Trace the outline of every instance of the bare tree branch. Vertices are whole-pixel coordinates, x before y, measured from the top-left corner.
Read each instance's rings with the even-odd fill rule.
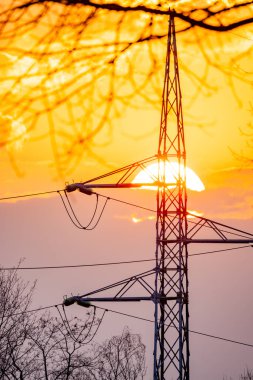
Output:
[[[18,380],[32,380],[36,379],[65,380],[102,380],[101,373],[108,374],[108,363],[106,354],[110,349],[112,357],[111,369],[117,380],[141,380],[145,369],[145,347],[142,343],[139,335],[131,334],[128,329],[124,330],[121,336],[113,337],[103,344],[90,344],[101,322],[96,316],[94,310],[87,313],[83,320],[76,318],[68,320],[66,314],[59,313],[60,318],[54,317],[48,313],[36,316],[32,313],[26,313],[32,300],[34,285],[30,286],[19,278],[16,271],[2,271],[0,273],[0,375],[1,379]],[[103,377],[107,380],[110,377]]]
[[[207,6],[194,8],[189,10],[180,9],[180,11],[176,11],[178,7],[177,2],[172,2],[168,4],[168,2],[164,2],[164,4],[159,3],[159,5],[152,7],[144,5],[128,6],[104,1],[99,3],[87,0],[30,0],[32,1],[27,1],[13,9],[13,10],[30,8],[35,5],[54,3],[70,6],[80,5],[85,7],[89,7],[111,11],[122,12],[142,12],[154,15],[168,15],[173,11],[174,17],[184,21],[192,27],[197,26],[209,30],[221,32],[229,31],[244,25],[251,24],[253,21],[252,13],[251,12],[239,21],[232,21],[227,25],[222,24],[218,25],[212,25],[209,20],[212,22],[214,18],[220,15],[224,16],[229,13],[233,9],[246,9],[247,7],[252,5],[252,1],[242,2],[230,6],[222,2],[214,2]],[[186,9],[189,8],[189,4],[186,3]]]
[[[0,114],[1,129],[0,134],[0,147],[7,150],[14,170],[19,175],[23,174],[15,160],[15,153],[18,148],[25,145],[27,140],[36,142],[48,138],[51,145],[58,174],[64,178],[74,171],[84,157],[90,157],[106,165],[105,161],[94,152],[100,142],[101,131],[106,136],[101,144],[110,142],[116,125],[115,120],[123,115],[127,108],[160,107],[163,69],[163,58],[165,49],[168,15],[173,12],[177,20],[176,25],[183,51],[194,51],[201,58],[203,69],[200,73],[188,61],[182,62],[181,66],[193,89],[189,104],[199,97],[200,93],[209,95],[218,89],[213,85],[209,72],[211,68],[222,73],[239,103],[241,102],[240,96],[234,88],[234,81],[242,81],[250,86],[252,82],[252,71],[247,73],[241,69],[240,63],[252,56],[252,31],[246,30],[244,44],[238,45],[237,38],[231,31],[253,23],[252,1],[204,1],[197,4],[190,1],[125,2],[121,1],[57,0],[21,0],[0,5],[0,97],[1,101]],[[237,45],[226,54],[221,53],[231,44]]]

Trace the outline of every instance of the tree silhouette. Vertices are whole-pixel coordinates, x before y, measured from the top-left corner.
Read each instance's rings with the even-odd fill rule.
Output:
[[[245,372],[244,370],[244,374],[240,376],[240,380],[252,380],[253,378],[253,371],[249,370],[248,368]]]
[[[253,13],[251,1],[205,1],[201,2],[181,1],[126,1],[50,0],[25,0],[9,1],[0,5],[0,81],[1,111],[0,118],[2,126],[0,134],[0,146],[5,147],[13,161],[15,149],[28,138],[34,140],[50,138],[58,174],[64,177],[73,171],[85,154],[100,160],[93,151],[98,142],[97,138],[102,129],[106,133],[105,144],[110,140],[116,117],[122,115],[127,107],[160,106],[168,16],[170,12],[174,13],[178,32],[182,48],[193,53],[197,51],[203,62],[200,72],[190,64],[189,60],[180,62],[181,70],[185,72],[192,87],[191,101],[203,94],[209,94],[216,90],[209,76],[210,67],[222,72],[233,92],[235,79],[251,84],[252,72],[246,72],[240,68],[240,64],[252,54],[252,34],[247,28],[242,39],[234,30],[240,27],[252,25]]]
[[[13,364],[20,355],[20,349],[24,344],[26,337],[26,332],[30,331],[30,329],[33,323],[34,319],[33,315],[26,314],[26,312],[30,306],[32,301],[32,295],[35,284],[30,286],[22,281],[17,275],[17,271],[10,272],[2,271],[0,273],[0,377],[3,379],[8,379],[7,373],[13,373],[14,369]],[[17,369],[16,374],[20,371]]]
[[[120,336],[115,336],[100,344],[94,344],[93,340],[102,320],[96,316],[94,307],[84,315],[83,319],[78,318],[68,319],[64,309],[58,308],[59,316],[55,317],[48,313],[40,314],[30,311],[33,293],[35,284],[30,285],[24,282],[17,274],[17,270],[11,271],[0,270],[0,378],[4,380],[28,380],[41,379],[54,380],[58,379],[65,380],[99,380],[103,379],[132,380],[142,380],[145,372],[145,348],[138,334],[131,334],[126,327]]]
[[[245,373],[241,374],[239,380],[253,380],[253,371],[247,368],[244,372]],[[229,379],[226,377],[224,377],[223,380],[234,380],[230,377]]]

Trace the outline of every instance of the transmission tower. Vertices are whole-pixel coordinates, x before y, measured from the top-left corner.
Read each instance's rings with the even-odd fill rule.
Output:
[[[155,254],[156,266],[148,271],[137,274],[89,293],[65,299],[64,305],[68,306],[74,303],[87,307],[93,302],[129,302],[150,301],[155,305],[154,320],[154,353],[153,380],[189,380],[189,327],[188,296],[188,244],[193,243],[227,243],[232,244],[253,243],[253,234],[248,233],[205,218],[194,215],[195,221],[189,228],[187,205],[186,178],[186,155],[178,63],[174,17],[171,12],[169,23],[167,51],[166,60],[158,150],[156,155],[81,183],[74,183],[66,187],[67,192],[78,190],[88,195],[92,194],[94,188],[128,188],[148,186],[157,186],[156,250]],[[140,169],[147,170],[147,166],[153,161],[158,162],[158,174],[153,183],[138,183],[126,182]],[[168,183],[167,174],[170,162],[177,162],[177,171],[173,183]],[[112,176],[118,176],[117,183],[96,183]],[[208,230],[208,238],[197,238],[201,230]],[[142,294],[127,296],[130,290],[136,293],[141,290]],[[112,296],[108,296],[107,292],[115,292]],[[97,297],[101,293],[106,293],[104,297]],[[211,232],[214,236],[210,237]]]
[[[174,16],[170,17],[163,94],[161,120],[158,150],[158,165],[159,169],[158,178],[160,185],[157,189],[157,208],[156,241],[155,320],[154,361],[154,379],[162,379],[167,378],[171,368],[176,369],[176,379],[189,379],[189,364],[188,307],[188,256],[186,239],[187,235],[187,209],[186,180],[186,158],[181,93],[179,75]],[[166,186],[166,179],[167,167],[171,160],[178,162],[178,171],[176,181],[176,186]]]

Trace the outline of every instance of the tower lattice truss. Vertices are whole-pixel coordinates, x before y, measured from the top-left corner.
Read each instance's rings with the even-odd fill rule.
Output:
[[[155,336],[154,359],[154,379],[161,379],[168,378],[167,374],[176,372],[174,378],[183,379],[189,378],[188,302],[188,259],[186,238],[187,237],[186,157],[181,94],[179,76],[174,18],[170,17],[169,27],[162,109],[158,151],[159,172],[158,177],[160,184],[157,191],[157,218],[156,251],[155,308]],[[176,186],[166,183],[166,172],[171,161],[177,162],[178,172],[176,176]]]
[[[173,14],[170,14],[164,85],[163,92],[161,120],[159,138],[158,153],[155,155],[84,182],[72,184],[66,187],[66,193],[78,190],[90,196],[96,188],[133,188],[145,186],[157,186],[157,208],[155,266],[150,269],[82,295],[68,298],[64,301],[65,307],[74,303],[87,307],[94,302],[129,302],[150,301],[154,308],[154,343],[153,380],[189,380],[189,344],[188,249],[190,244],[227,243],[232,244],[253,243],[253,235],[206,218],[200,217],[195,215],[193,220],[188,219],[186,185],[186,155],[178,63],[175,26]],[[152,184],[137,184],[130,181],[139,169],[149,172],[148,167],[152,162],[158,162],[158,174]],[[177,171],[173,183],[168,183],[166,172],[171,162],[177,163]],[[106,178],[114,177],[114,182],[106,183]]]

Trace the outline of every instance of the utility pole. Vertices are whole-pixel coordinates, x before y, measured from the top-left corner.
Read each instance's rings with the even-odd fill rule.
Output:
[[[188,244],[193,243],[209,244],[226,243],[232,244],[253,243],[253,234],[248,233],[202,217],[195,216],[195,222],[189,227],[187,207],[186,174],[186,155],[178,63],[175,26],[173,12],[170,13],[164,86],[163,91],[161,120],[157,155],[145,159],[82,183],[74,183],[66,187],[67,192],[78,190],[88,195],[92,195],[95,188],[129,188],[147,186],[157,186],[157,206],[155,268],[132,276],[89,293],[65,299],[64,305],[68,306],[76,302],[82,306],[89,307],[91,302],[130,302],[151,301],[154,305],[154,349],[153,380],[190,380],[189,365],[189,314],[188,307],[189,303],[188,290]],[[157,161],[159,170],[156,180],[151,184],[134,184],[126,181],[139,169],[145,170],[150,163]],[[179,171],[175,177],[175,183],[166,183],[166,176],[167,164],[177,161]],[[133,289],[137,284],[145,293],[134,296],[127,296],[128,290]],[[98,183],[96,182],[112,176],[120,176],[116,183]],[[197,239],[199,231],[208,229],[208,237],[212,231],[214,237]],[[113,296],[98,297],[97,294],[110,292],[115,291]]]

